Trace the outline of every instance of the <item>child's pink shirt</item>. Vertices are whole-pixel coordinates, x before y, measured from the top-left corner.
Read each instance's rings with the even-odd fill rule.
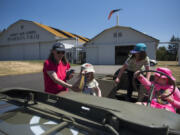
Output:
[[[164,90],[168,90],[166,89],[170,90],[170,93],[173,89],[173,86],[172,85],[168,85],[162,86],[154,82],[152,82],[148,80],[144,76],[140,75],[139,74],[138,79],[143,85],[144,85],[147,90],[150,90],[150,86],[153,84],[154,84],[154,88],[158,91],[162,89]],[[172,103],[170,103],[173,107],[178,109],[179,107],[180,109],[180,92],[178,88],[176,87],[174,92],[173,95],[171,95],[174,100],[174,102]],[[154,99],[155,100],[156,100],[155,96]]]

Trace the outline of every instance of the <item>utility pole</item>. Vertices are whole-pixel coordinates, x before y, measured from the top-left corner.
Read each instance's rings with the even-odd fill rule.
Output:
[[[77,65],[78,57],[78,49],[77,51],[78,47],[78,37],[76,37],[76,42],[75,47],[76,45],[75,50],[75,55],[76,63]]]
[[[178,63],[180,66],[180,41],[178,41],[178,53],[177,51],[178,57]]]

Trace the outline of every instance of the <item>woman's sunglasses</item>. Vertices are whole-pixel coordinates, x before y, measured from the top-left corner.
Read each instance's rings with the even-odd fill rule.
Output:
[[[65,51],[56,51],[57,54],[65,54]]]

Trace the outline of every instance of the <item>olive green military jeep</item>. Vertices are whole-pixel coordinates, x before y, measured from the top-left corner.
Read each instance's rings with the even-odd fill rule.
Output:
[[[70,92],[59,95],[54,95],[41,92],[34,90],[23,88],[10,88],[6,89],[0,89],[0,135],[56,135],[123,135],[176,135],[180,134],[180,115],[172,113],[165,110],[160,110],[138,105],[131,103],[103,97],[101,98],[89,95],[85,95],[80,93]]]

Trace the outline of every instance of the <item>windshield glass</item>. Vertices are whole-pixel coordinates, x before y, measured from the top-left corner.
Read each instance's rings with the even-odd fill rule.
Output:
[[[6,102],[4,101],[0,101],[0,134],[12,135],[16,134],[20,135],[24,134],[25,135],[31,135],[50,134],[52,133],[56,135],[88,135],[93,134],[79,126],[72,124],[72,122],[66,122],[62,120],[58,120],[52,117],[50,117],[41,113],[38,113],[29,109],[24,107],[20,107]],[[101,132],[103,133],[101,134],[107,134],[105,133]],[[93,129],[96,130],[98,129]]]

